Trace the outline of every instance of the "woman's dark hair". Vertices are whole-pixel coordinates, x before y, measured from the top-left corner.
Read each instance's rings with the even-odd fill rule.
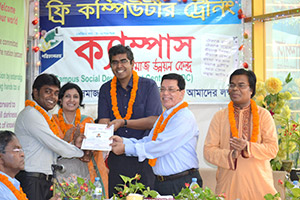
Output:
[[[256,91],[256,76],[254,72],[250,70],[246,70],[246,69],[241,68],[236,70],[230,75],[229,84],[231,81],[233,76],[240,75],[246,75],[248,78],[249,86],[252,90],[252,93],[251,98],[255,95]]]
[[[39,92],[42,86],[43,87],[44,85],[48,85],[53,86],[51,85],[57,86],[60,90],[60,82],[57,77],[53,74],[50,74],[45,73],[41,74],[35,79],[32,87],[32,91],[35,89],[37,89]],[[34,98],[33,93],[33,91],[32,94],[32,98]]]
[[[132,52],[130,47],[128,46],[124,46],[120,44],[116,45],[110,48],[108,54],[109,52],[109,58],[110,62],[112,61],[112,57],[118,55],[118,54],[122,54],[126,53],[127,54],[127,58],[129,59],[131,64],[134,59],[133,52]]]
[[[185,82],[184,78],[180,75],[175,73],[171,73],[163,75],[161,82],[162,85],[163,80],[177,80],[178,83],[177,84],[180,90],[184,90],[185,88]]]
[[[59,92],[58,99],[59,99],[57,103],[61,108],[62,106],[61,101],[66,91],[70,89],[76,89],[79,94],[80,100],[79,105],[82,107],[84,107],[84,104],[82,104],[83,98],[83,93],[80,87],[76,84],[69,82],[62,86],[62,87]]]
[[[0,131],[0,151],[1,153],[5,153],[5,149],[7,145],[11,140],[12,142],[13,137],[17,137],[16,136],[13,132],[8,130],[3,130],[5,131]]]

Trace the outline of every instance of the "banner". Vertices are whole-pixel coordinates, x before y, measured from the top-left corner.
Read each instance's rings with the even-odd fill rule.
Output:
[[[175,1],[164,1],[142,0],[116,1],[84,0],[79,1],[61,0],[40,0],[41,47],[41,72],[54,73],[63,84],[70,81],[78,84],[84,92],[84,103],[97,104],[99,87],[113,77],[109,64],[108,53],[109,48],[117,44],[121,44],[132,47],[135,63],[134,68],[139,76],[154,79],[159,87],[161,79],[164,74],[174,72],[182,75],[187,82],[185,100],[191,103],[217,103],[229,101],[227,89],[228,75],[240,65],[240,55],[238,50],[242,33],[241,22],[237,15],[240,1],[226,1],[222,0],[216,1],[205,0],[181,2]]]
[[[15,122],[18,112],[24,108],[25,96],[25,48],[26,41],[24,36],[25,34],[25,28],[24,1],[22,0],[15,1],[7,0],[0,0],[0,62],[0,102],[0,130],[9,130],[13,131]]]

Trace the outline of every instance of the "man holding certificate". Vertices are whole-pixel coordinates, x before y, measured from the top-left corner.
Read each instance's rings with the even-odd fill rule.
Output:
[[[114,125],[114,134],[123,137],[140,139],[148,135],[154,124],[157,118],[162,113],[162,107],[159,98],[159,91],[157,85],[153,80],[141,77],[140,78],[134,70],[133,72],[134,58],[131,49],[122,45],[115,45],[109,51],[109,57],[111,69],[114,74],[114,78],[101,86],[99,94],[98,107],[98,123],[103,124],[108,124],[108,127]],[[137,157],[128,156],[124,154],[115,155],[112,151],[109,155],[107,162],[109,169],[109,196],[111,197],[113,193],[118,193],[113,187],[123,183],[120,174],[130,177],[134,177],[136,173],[140,173],[142,177],[141,181],[144,185],[152,187],[153,189],[155,177],[153,173],[152,168],[148,165],[148,161],[139,162]]]
[[[113,141],[112,146],[112,150],[116,155],[120,155],[124,153],[128,156],[137,156],[139,161],[142,162],[146,159],[149,159],[149,165],[152,166],[154,173],[156,176],[154,190],[158,191],[161,195],[177,195],[185,185],[187,183],[191,182],[192,178],[196,178],[200,187],[202,187],[202,180],[198,171],[198,161],[196,152],[196,148],[199,132],[196,121],[193,114],[188,108],[188,104],[183,101],[185,90],[185,81],[182,76],[174,73],[163,75],[160,90],[160,97],[162,104],[166,109],[157,120],[149,135],[141,139],[129,138],[114,136],[110,137]]]

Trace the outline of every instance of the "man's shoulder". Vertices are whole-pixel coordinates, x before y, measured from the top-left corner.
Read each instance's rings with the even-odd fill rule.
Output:
[[[100,92],[105,92],[110,91],[111,85],[112,80],[111,80],[109,81],[108,81],[102,84],[100,88]]]
[[[113,79],[110,80],[106,82],[101,85],[101,89],[103,87],[110,87],[112,80]]]
[[[22,117],[26,116],[27,117],[28,116],[37,114],[39,112],[37,110],[30,106],[25,107],[22,111],[21,109],[21,111],[18,115],[18,117]]]
[[[153,87],[153,86],[157,87],[157,86],[156,82],[152,79],[147,78],[143,77],[139,77],[139,84],[140,84],[147,87]]]

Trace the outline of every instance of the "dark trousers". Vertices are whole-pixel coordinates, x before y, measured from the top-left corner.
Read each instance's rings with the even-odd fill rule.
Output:
[[[32,176],[28,174],[24,171],[20,171],[16,176],[16,179],[20,181],[21,185],[22,188],[24,192],[29,200],[49,200],[53,195],[52,191],[50,191],[50,188],[52,184],[51,178],[47,178],[49,179],[47,180],[46,176],[42,176],[38,177],[36,176]]]
[[[155,181],[154,191],[155,189],[159,194],[164,195],[178,195],[178,193],[183,189],[181,188],[186,188],[185,183],[189,183],[189,185],[192,181],[192,178],[197,178],[197,181],[200,187],[202,187],[202,179],[198,170],[192,172],[187,175],[177,178],[164,181],[161,181],[156,178]]]
[[[122,184],[124,183],[120,176],[121,175],[123,175],[129,177],[133,177],[137,174],[141,174],[141,179],[139,182],[144,183],[145,187],[149,186],[152,190],[154,187],[154,181],[155,177],[153,173],[152,167],[148,164],[148,160],[142,161],[144,162],[139,162],[137,157],[128,157],[124,155],[117,156],[112,152],[111,151],[108,158],[109,176],[109,197],[111,197],[114,193],[117,194],[117,191],[113,188],[119,185],[116,184]]]

